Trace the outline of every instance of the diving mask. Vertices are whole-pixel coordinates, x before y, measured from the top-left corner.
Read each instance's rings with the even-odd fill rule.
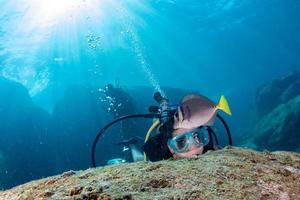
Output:
[[[204,127],[201,127],[194,129],[178,135],[168,140],[168,145],[173,149],[175,153],[184,153],[188,151],[190,146],[192,144],[198,147],[204,146],[208,144],[209,142],[209,135],[207,129]]]

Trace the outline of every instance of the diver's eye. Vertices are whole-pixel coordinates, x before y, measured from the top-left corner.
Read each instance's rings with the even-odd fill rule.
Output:
[[[201,134],[202,136],[201,132],[195,132],[192,134],[194,141],[195,141],[199,144],[202,143],[202,139]]]
[[[187,142],[187,138],[185,137],[179,137],[181,138],[177,138],[176,141],[176,145],[177,149],[181,150],[185,148]]]
[[[207,130],[203,129],[198,130],[200,129],[196,130],[193,133],[193,138],[198,144],[198,142],[205,145],[209,143],[209,136]]]

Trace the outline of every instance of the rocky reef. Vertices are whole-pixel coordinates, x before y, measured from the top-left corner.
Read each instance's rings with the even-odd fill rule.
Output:
[[[296,151],[300,146],[300,126],[299,128],[300,120],[300,95],[295,98],[284,104],[278,105],[275,109],[260,120],[256,127],[256,132],[257,134],[254,139],[255,144],[260,148],[273,150],[278,149]]]
[[[20,84],[6,79],[0,76],[0,136],[0,188],[6,188],[43,176],[48,176],[53,167],[53,155],[49,153],[49,133],[50,115],[32,102],[31,98],[26,88]],[[21,167],[22,165],[22,170],[17,170]]]
[[[300,94],[300,73],[295,71],[290,73],[285,76],[275,79],[271,82],[264,85],[259,88],[258,88],[256,96],[256,104],[257,110],[259,117],[261,117],[269,113],[280,104],[285,103],[294,98]]]
[[[297,72],[293,72],[285,76],[274,80],[270,83],[260,88],[258,91],[256,99],[257,110],[259,119],[253,131],[256,134],[249,140],[257,149],[279,150],[300,151],[300,126],[299,128],[300,120],[300,74]]]
[[[300,198],[300,155],[295,153],[287,152],[259,152],[248,149],[227,147],[225,149],[207,153],[197,158],[172,160],[168,160],[152,163],[146,162],[128,163],[117,165],[96,168],[83,171],[71,171],[55,176],[35,181],[30,182],[0,193],[0,199],[7,200],[56,199],[71,200],[128,199],[229,199],[270,199],[291,200]]]

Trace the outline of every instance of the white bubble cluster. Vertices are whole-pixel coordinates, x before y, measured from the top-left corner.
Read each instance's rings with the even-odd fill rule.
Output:
[[[97,36],[92,33],[93,32],[89,32],[86,36],[87,43],[89,47],[90,48],[95,50],[101,48],[101,36]]]

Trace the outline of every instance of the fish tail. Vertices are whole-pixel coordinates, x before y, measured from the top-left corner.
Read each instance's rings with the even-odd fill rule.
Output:
[[[231,115],[232,115],[230,108],[226,99],[224,95],[222,95],[217,106],[218,109],[220,109],[226,113],[226,114]]]

